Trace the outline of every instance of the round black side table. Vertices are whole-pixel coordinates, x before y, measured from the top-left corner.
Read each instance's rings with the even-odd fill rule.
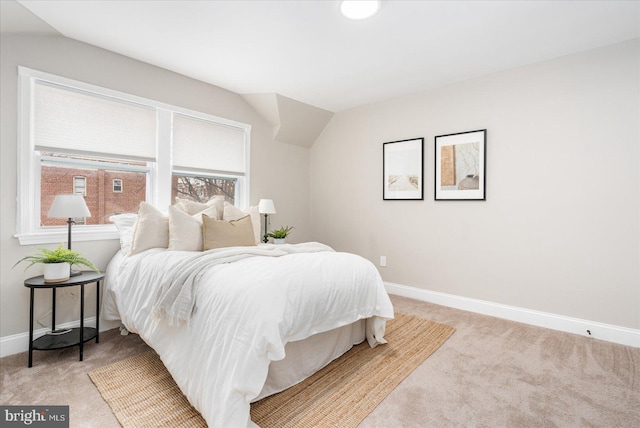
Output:
[[[54,350],[79,345],[79,361],[83,361],[83,344],[94,338],[99,344],[99,336],[100,282],[105,276],[103,272],[83,271],[80,275],[74,276],[64,282],[46,283],[43,276],[32,277],[24,281],[24,286],[30,288],[29,346],[28,361],[28,367],[32,367],[32,358],[33,350]],[[70,286],[81,286],[80,307],[80,327],[56,331],[56,289]],[[34,340],[33,336],[34,318],[34,293],[35,289],[52,289],[52,331]],[[91,283],[96,283],[96,328],[84,327],[84,285]]]

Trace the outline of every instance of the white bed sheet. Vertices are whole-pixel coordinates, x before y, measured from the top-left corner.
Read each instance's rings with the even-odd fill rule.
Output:
[[[173,326],[151,314],[163,277],[193,255],[189,253],[154,249],[134,256],[116,255],[108,267],[102,317],[106,319],[120,319],[129,330],[138,333],[157,352],[183,392],[211,427],[235,427],[256,426],[250,421],[249,403],[272,392],[263,390],[271,361],[283,360],[287,343],[351,324],[358,320],[367,319],[368,340],[383,343],[384,319],[393,319],[393,309],[378,272],[370,262],[356,255],[329,251],[311,254],[300,253],[277,257],[251,257],[231,263],[219,264],[203,271],[195,289],[196,310],[187,325]]]

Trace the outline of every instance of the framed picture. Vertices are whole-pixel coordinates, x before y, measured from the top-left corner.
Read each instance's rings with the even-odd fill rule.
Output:
[[[486,129],[445,135],[435,136],[435,200],[486,200]]]
[[[383,143],[383,200],[423,200],[423,160],[424,138],[413,139]]]

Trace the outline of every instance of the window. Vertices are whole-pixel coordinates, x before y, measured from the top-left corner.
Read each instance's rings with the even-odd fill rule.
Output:
[[[250,126],[232,121],[22,67],[19,67],[19,159],[17,235],[21,244],[55,243],[65,240],[67,230],[54,219],[47,219],[46,214],[56,194],[75,193],[84,195],[91,214],[82,226],[74,228],[74,240],[114,239],[118,236],[108,218],[115,213],[135,212],[140,202],[144,200],[164,210],[178,196],[203,201],[214,195],[224,195],[226,199],[244,209],[248,204]]]
[[[80,196],[86,197],[86,177],[78,176],[73,176],[73,193],[77,195],[82,195]],[[81,225],[85,224],[85,217],[79,217],[74,219],[76,225]],[[48,212],[48,209],[45,209],[44,211]],[[61,177],[57,177],[58,179]]]
[[[226,177],[221,177],[197,175],[191,175],[187,173],[174,172],[172,179],[172,197],[173,201],[177,197],[192,200],[198,202],[206,202],[212,197],[221,194],[228,203],[235,204],[236,187],[237,179]]]
[[[119,212],[135,212],[140,201],[146,200],[149,168],[146,162],[65,154],[49,152],[39,152],[38,157],[40,168],[40,181],[41,193],[40,202],[41,210],[40,226],[58,226],[67,224],[61,219],[48,218],[47,214],[56,195],[61,194],[74,193],[83,195],[92,217],[85,218],[82,224],[93,225],[105,225],[110,224],[109,217]],[[116,181],[120,181],[120,193],[114,194],[112,187]],[[123,192],[123,181],[127,181],[127,191]],[[69,179],[73,179],[73,189],[68,183]],[[113,177],[122,177],[117,179]]]
[[[173,164],[172,197],[184,197],[197,201],[205,201],[216,195],[223,195],[225,200],[233,204],[237,198],[242,198],[241,192],[243,188],[242,181],[246,173],[247,156],[243,142],[244,136],[237,128],[191,116],[176,114],[173,121]]]
[[[112,185],[112,189],[114,193],[122,193],[123,191],[123,180],[121,179],[113,179]]]
[[[80,177],[77,176],[73,177],[73,193],[78,195],[85,196],[86,196],[86,177]]]

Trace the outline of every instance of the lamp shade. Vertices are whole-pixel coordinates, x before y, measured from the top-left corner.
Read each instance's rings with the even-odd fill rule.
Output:
[[[259,202],[259,206],[258,206],[260,215],[261,214],[276,214],[276,211],[275,206],[273,200],[269,199],[261,199]]]
[[[88,217],[92,216],[86,204],[84,197],[80,195],[70,194],[72,195],[57,195],[47,215],[50,218],[67,218]]]

